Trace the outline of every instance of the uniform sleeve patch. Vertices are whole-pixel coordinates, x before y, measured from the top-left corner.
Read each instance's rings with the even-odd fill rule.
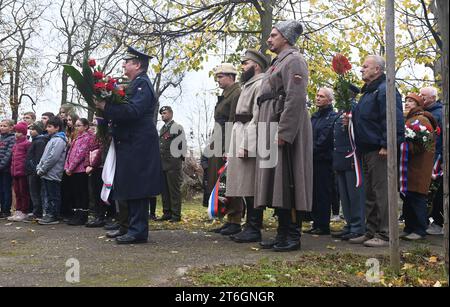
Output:
[[[294,74],[293,79],[294,79],[294,83],[296,84],[300,84],[301,83],[303,78],[302,77],[302,76],[298,74]]]

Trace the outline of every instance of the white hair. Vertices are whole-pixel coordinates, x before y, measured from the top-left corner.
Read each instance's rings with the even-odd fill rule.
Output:
[[[328,98],[329,98],[330,102],[333,102],[334,100],[334,93],[333,89],[327,87],[323,87],[319,89],[320,90],[318,91],[323,90]]]
[[[424,91],[431,96],[437,97],[438,96],[438,92],[437,88],[433,87],[429,86],[431,87],[425,87],[420,90],[420,92]]]
[[[382,72],[385,72],[386,68],[386,63],[385,59],[381,56],[377,55],[370,55],[365,59],[372,58],[375,62],[380,68]]]

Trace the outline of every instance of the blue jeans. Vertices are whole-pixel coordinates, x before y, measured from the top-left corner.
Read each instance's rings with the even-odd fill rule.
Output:
[[[8,172],[0,172],[0,196],[1,212],[4,213],[10,213],[11,209],[12,201],[12,177],[10,173]]]
[[[427,197],[426,195],[414,192],[406,191],[406,197],[402,197],[404,201],[403,206],[403,215],[405,219],[405,226],[404,231],[407,233],[415,233],[422,236],[427,235],[426,230],[428,226]]]
[[[356,175],[354,170],[350,170],[348,171],[337,171],[336,175],[338,183],[340,198],[346,224],[345,229],[352,233],[355,233],[363,235],[365,232],[365,201],[364,186],[357,188],[356,185]]]
[[[44,215],[47,215],[56,218],[59,216],[61,205],[61,182],[57,181],[52,181],[44,179],[40,179],[42,180],[42,195]]]

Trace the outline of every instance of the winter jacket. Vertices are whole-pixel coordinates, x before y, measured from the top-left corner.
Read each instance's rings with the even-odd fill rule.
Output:
[[[437,102],[430,106],[425,109],[425,111],[427,111],[431,113],[436,121],[441,130],[441,134],[440,135],[436,137],[436,143],[435,160],[437,159],[438,155],[442,155],[443,139],[442,118],[443,114],[443,110],[442,105],[440,101],[437,101]]]
[[[45,148],[44,152],[40,161],[37,167],[36,166],[37,174],[44,179],[51,181],[61,181],[64,170],[64,164],[66,156],[67,148],[67,140],[64,132],[59,132],[51,136],[51,137]]]
[[[84,167],[86,168],[89,166],[95,169],[95,168],[99,168],[103,167],[103,160],[102,158],[104,149],[95,137],[92,137],[90,144],[89,149],[86,154],[84,161]]]
[[[85,173],[86,170],[85,165],[85,160],[87,155],[88,155],[91,144],[93,138],[93,134],[89,132],[85,132],[76,137],[73,141],[69,149],[64,167],[64,169],[73,173]]]
[[[39,135],[33,138],[32,137],[32,142],[30,147],[29,148],[27,153],[26,164],[26,171],[27,175],[36,175],[36,168],[41,159],[44,152],[46,146],[51,136],[47,135]]]
[[[418,145],[412,142],[409,142],[409,148],[407,170],[407,175],[408,179],[407,184],[407,190],[411,192],[421,193],[427,196],[431,182],[431,176],[433,167],[434,151],[434,147],[430,150],[426,150],[422,145]],[[436,129],[437,124],[430,112],[424,112],[423,108],[418,107],[412,109],[407,116],[406,122],[413,123],[417,120],[419,120],[420,124],[426,126],[432,126]]]
[[[378,151],[382,148],[387,148],[387,121],[386,114],[387,110],[386,99],[386,76],[382,75],[381,77],[369,84],[364,85],[362,89],[363,95],[358,103],[352,110],[353,113],[352,118],[354,126],[355,140],[358,152],[367,153],[373,151]],[[404,139],[404,126],[402,100],[400,93],[396,90],[396,115],[397,137],[397,145],[400,145]]]
[[[334,106],[330,105],[316,112],[312,115],[311,120],[313,131],[313,159],[316,161],[321,160],[332,161],[333,143],[333,128],[337,115],[337,113],[333,111],[333,107]]]
[[[0,139],[0,172],[10,172],[10,170],[12,154],[13,147],[15,143],[15,135],[14,133],[10,133],[8,134],[1,134]]]
[[[28,150],[31,145],[32,144],[28,141],[26,136],[23,136],[17,139],[15,145],[14,143],[11,164],[11,175],[14,177],[19,177],[26,176],[26,172],[25,169],[27,153]]]

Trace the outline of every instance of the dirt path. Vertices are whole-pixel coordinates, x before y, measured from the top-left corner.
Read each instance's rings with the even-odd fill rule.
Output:
[[[259,250],[257,244],[237,244],[223,236],[202,231],[166,230],[154,231],[150,233],[150,243],[132,246],[121,246],[104,238],[104,230],[62,225],[48,226],[41,226],[34,224],[15,223],[10,225],[3,219],[0,223],[0,286],[162,286],[171,286],[171,280],[178,277],[191,268],[210,265],[252,263],[266,257],[274,257],[274,252]],[[389,253],[387,249],[371,249],[334,240],[330,236],[322,237],[315,237],[304,235],[302,241],[302,251],[292,253],[276,254],[278,258],[295,259],[296,255],[307,252],[350,252],[370,256],[377,254]],[[66,283],[66,261],[70,258],[76,258],[80,264],[80,282],[76,284]],[[426,245],[439,254],[443,254],[442,237],[429,238]],[[401,242],[402,249],[414,248],[417,244]],[[264,237],[269,237],[273,233],[265,233]]]

